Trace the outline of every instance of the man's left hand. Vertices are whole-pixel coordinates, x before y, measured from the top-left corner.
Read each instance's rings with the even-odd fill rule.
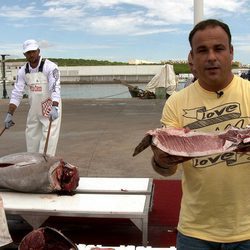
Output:
[[[53,121],[57,119],[59,116],[59,110],[58,106],[52,106],[52,108],[49,114],[49,118]]]

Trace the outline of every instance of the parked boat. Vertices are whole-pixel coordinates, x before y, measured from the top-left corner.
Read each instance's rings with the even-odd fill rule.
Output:
[[[160,72],[153,77],[150,82],[146,85],[145,90],[146,91],[154,93],[156,95],[156,99],[159,95],[159,97],[163,97],[165,95],[166,98],[171,95],[176,90],[178,82],[177,77],[175,73],[173,65],[167,64],[165,64],[162,68]]]
[[[143,90],[126,82],[121,80],[114,79],[114,81],[118,81],[122,84],[128,87],[128,89],[132,97],[138,97],[144,99],[166,99],[176,90],[178,81],[176,75],[174,71],[173,65],[168,64],[164,64],[166,65],[163,65],[159,73],[158,73],[151,79],[147,85],[146,84],[145,90]]]
[[[146,93],[145,94],[145,90],[141,89],[137,86],[136,85],[132,85],[123,80],[115,79],[113,79],[114,82],[119,83],[126,86],[127,88],[128,86],[128,90],[131,96],[131,97],[136,98],[136,97],[140,98],[143,98],[144,97]],[[155,97],[155,95],[152,95],[152,98],[147,98],[150,99],[154,99]]]
[[[128,87],[128,89],[132,97],[138,97],[142,99],[155,99],[156,97],[154,93],[149,91],[143,90],[139,88],[137,87],[139,86],[132,86]]]

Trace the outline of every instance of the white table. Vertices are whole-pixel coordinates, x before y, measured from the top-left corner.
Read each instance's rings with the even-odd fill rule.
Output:
[[[152,182],[152,178],[117,178],[91,177],[81,177],[77,188],[77,192],[92,193],[108,193],[131,194],[151,194],[153,186]]]
[[[157,248],[149,246],[145,247],[141,246],[136,246],[132,245],[126,246],[123,245],[119,246],[111,246],[93,245],[89,245],[79,244],[77,246],[79,250],[91,250],[95,249],[102,250],[175,250],[177,249],[173,246],[172,246],[168,248],[164,247],[165,248]]]
[[[148,236],[148,213],[152,206],[153,186],[151,178],[87,178],[85,177],[80,179],[80,182],[75,195],[71,196],[59,196],[56,194],[39,194],[14,192],[7,190],[0,190],[0,194],[2,197],[6,214],[17,214],[22,216],[33,228],[37,228],[50,216],[57,216],[113,218],[129,218],[142,232],[142,242],[143,246],[147,246]]]

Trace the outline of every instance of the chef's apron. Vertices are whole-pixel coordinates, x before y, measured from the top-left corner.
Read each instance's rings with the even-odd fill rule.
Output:
[[[6,218],[4,209],[3,204],[2,198],[0,196],[0,248],[12,242],[12,241],[11,237],[9,233],[8,226]]]
[[[27,152],[36,152],[43,153],[47,136],[49,124],[49,114],[51,110],[52,105],[51,94],[49,90],[49,86],[46,75],[42,71],[44,62],[43,59],[39,67],[39,71],[35,73],[28,73],[28,67],[26,67],[26,82],[28,87],[28,91],[30,107],[27,118],[26,131],[26,138]],[[51,127],[46,155],[54,156],[55,154],[57,145],[59,137],[61,121],[61,115],[62,105],[60,100],[59,105],[59,117],[52,122]]]

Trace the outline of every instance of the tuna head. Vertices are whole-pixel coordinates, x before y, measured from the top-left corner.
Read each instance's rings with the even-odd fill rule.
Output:
[[[79,175],[78,168],[64,161],[59,158],[51,156],[46,156],[46,160],[43,154],[35,153],[21,152],[0,157],[0,187],[22,192],[45,193],[56,192],[71,193],[77,188],[79,180]]]
[[[66,162],[62,160],[61,160],[53,164],[50,170],[50,182],[53,187],[53,190],[58,191],[62,193],[69,193],[73,192],[77,188],[79,181],[79,172],[77,167]]]

